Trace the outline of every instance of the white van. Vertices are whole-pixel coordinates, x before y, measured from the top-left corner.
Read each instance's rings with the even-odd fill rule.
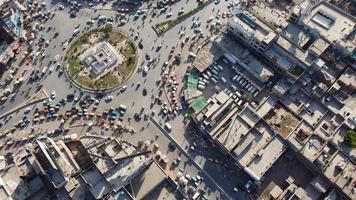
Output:
[[[211,80],[214,84],[217,84],[218,82],[216,78],[214,77],[212,77]]]
[[[220,71],[223,71],[223,67],[222,66],[218,64],[217,67]]]
[[[240,80],[241,80],[242,76],[240,76],[234,81],[237,82]]]
[[[164,127],[166,131],[171,132],[172,128],[170,124],[169,123],[165,123],[165,126]]]
[[[213,70],[216,70],[218,73],[220,70],[216,65],[215,67],[214,65]]]
[[[223,77],[221,77],[221,81],[225,84],[227,83],[227,80]]]
[[[256,90],[256,88],[254,86],[250,92],[253,94]]]
[[[196,58],[196,54],[190,52],[188,56],[189,57],[195,59]]]
[[[208,84],[209,82],[209,80],[207,79],[203,79],[202,82],[205,82],[203,83]]]
[[[105,21],[106,20],[106,16],[103,15],[98,17],[98,21]]]
[[[205,86],[206,84],[206,83],[202,81],[198,81],[198,85],[200,85]]]
[[[148,68],[146,64],[143,69],[144,76],[145,75],[146,75],[148,71]]]
[[[201,90],[204,90],[205,88],[205,86],[200,84],[199,83],[197,88]]]
[[[239,97],[241,97],[242,96],[240,92],[238,91],[236,91],[235,94]]]
[[[75,36],[80,32],[80,28],[79,30],[78,28],[74,30],[72,35]]]
[[[45,66],[42,71],[42,75],[43,75],[47,72],[48,68],[48,66]]]
[[[120,103],[119,109],[122,110],[126,111],[127,109],[127,107],[125,105],[121,104]]]
[[[67,135],[62,137],[62,140],[74,140],[78,137],[77,134],[73,133],[75,134]]]
[[[232,78],[231,77],[232,81],[235,81],[238,77],[237,73],[236,76],[235,74]]]
[[[243,85],[242,84],[244,81],[244,79],[242,79],[239,81],[239,85]]]
[[[245,85],[249,83],[246,81],[244,83],[243,81],[242,87],[244,88]]]
[[[212,75],[210,71],[206,71],[207,76],[209,77],[213,76]]]
[[[209,76],[205,75],[207,74],[202,74],[202,77],[206,79],[209,79]]]
[[[214,69],[212,69],[212,73],[215,75],[218,75],[218,71]]]

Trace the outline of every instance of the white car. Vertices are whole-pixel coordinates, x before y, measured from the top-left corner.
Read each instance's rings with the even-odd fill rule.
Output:
[[[201,31],[201,29],[199,28],[195,28],[194,31],[196,33],[200,33]]]
[[[213,21],[214,19],[214,17],[210,17],[207,21],[207,23],[209,23]]]
[[[127,86],[125,84],[123,87],[122,85],[121,92],[124,92],[127,88]]]
[[[106,101],[110,101],[113,100],[113,96],[107,96],[105,99]]]
[[[59,4],[59,10],[63,10],[65,8],[63,4]]]
[[[94,24],[95,21],[91,19],[90,18],[87,22],[88,25],[90,25]]]
[[[69,43],[67,42],[66,41],[63,45],[63,49],[66,49],[67,48]]]
[[[49,71],[50,73],[54,71],[54,66],[51,66],[49,69]]]
[[[54,99],[55,99],[56,95],[56,94],[55,90],[52,90],[51,94],[51,98]]]

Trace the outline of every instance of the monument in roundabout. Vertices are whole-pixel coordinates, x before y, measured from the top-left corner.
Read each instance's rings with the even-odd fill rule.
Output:
[[[80,35],[76,40],[72,42],[65,55],[66,69],[67,74],[76,85],[82,88],[90,90],[101,90],[117,88],[128,80],[134,72],[137,64],[137,51],[136,46],[132,40],[124,33],[118,30],[114,30],[110,24],[102,28],[93,29]]]

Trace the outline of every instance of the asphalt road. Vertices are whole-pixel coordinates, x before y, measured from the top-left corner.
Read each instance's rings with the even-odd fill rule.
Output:
[[[179,46],[181,40],[178,33],[183,29],[186,36],[192,36],[194,31],[190,28],[194,20],[199,19],[202,23],[201,30],[208,34],[205,24],[208,18],[215,15],[218,10],[227,10],[227,1],[221,1],[219,5],[211,4],[193,16],[187,19],[161,36],[157,36],[151,26],[159,22],[167,20],[165,14],[152,18],[148,15],[144,22],[141,15],[140,19],[134,20],[132,15],[124,26],[117,26],[116,22],[113,26],[121,29],[133,35],[139,32],[139,37],[137,41],[142,40],[143,45],[143,49],[139,49],[139,68],[144,60],[144,57],[147,53],[151,58],[155,58],[159,61],[149,70],[147,75],[143,77],[139,72],[126,84],[128,87],[124,93],[117,95],[118,91],[111,92],[115,99],[108,103],[100,103],[97,111],[102,111],[110,107],[117,107],[121,104],[127,105],[128,109],[125,120],[127,123],[127,118],[131,117],[144,106],[146,111],[150,111],[151,95],[156,96],[159,90],[155,82],[161,79],[161,66],[166,62],[170,50],[172,46]],[[97,16],[99,13],[108,17],[115,16],[116,12],[112,11],[102,10],[95,11],[88,8],[84,8],[79,11],[76,18],[69,18],[68,7],[63,11],[55,11],[56,15],[45,24],[54,27],[54,31],[46,33],[46,38],[51,40],[49,47],[45,48],[47,57],[43,60],[42,65],[33,66],[31,67],[41,69],[48,64],[57,54],[63,57],[64,53],[61,46],[62,42],[70,37],[77,24],[80,24],[81,31],[86,25],[87,20],[91,17]],[[213,180],[207,177],[205,179],[204,186],[210,189],[212,199],[245,199],[244,193],[240,192],[237,193],[232,190],[236,185],[238,181],[234,177],[230,177],[225,171],[218,168],[209,163],[204,156],[199,156],[196,152],[187,151],[187,156],[181,161],[186,162],[188,167],[184,170],[191,175],[201,174],[202,168]],[[132,120],[130,126],[137,130],[143,130],[139,133],[132,136],[126,136],[128,140],[134,142],[145,139],[149,140],[155,137],[156,133],[160,135],[157,142],[164,151],[168,146],[171,139],[165,136],[158,127],[148,121],[141,120],[137,122]],[[51,93],[52,89],[56,91],[57,99],[65,98],[67,94],[80,92],[66,79],[65,75],[58,76],[58,72],[55,71],[49,74],[48,72],[40,82],[47,93]],[[182,149],[191,142],[185,137],[183,119],[180,115],[172,121],[173,129],[171,136]],[[182,8],[187,12],[196,6],[196,1],[192,0],[184,0],[171,6],[170,10],[173,14],[172,18],[177,16],[177,12]],[[24,97],[18,94],[13,102],[6,102],[3,107],[0,113],[5,113],[23,104],[27,101]],[[22,117],[22,110],[18,114],[14,114],[11,120],[0,129],[1,132],[8,129]],[[34,84],[23,84],[20,89],[22,91],[29,91],[29,96],[33,96],[35,88]],[[183,50],[177,47],[175,53],[181,52],[184,58],[188,54],[187,45]],[[45,127],[45,129],[51,130],[59,125],[58,123],[48,123]],[[58,6],[48,4],[48,9],[53,11]],[[147,88],[148,94],[144,97],[142,93],[143,88]],[[175,157],[177,153],[168,153],[171,160]],[[158,45],[162,45],[162,49],[157,52],[154,50]],[[193,161],[199,163],[200,168],[192,164]],[[54,32],[59,32],[58,37],[53,38]],[[158,111],[159,107],[155,105],[152,109]],[[140,82],[141,86],[136,90],[136,85]],[[180,67],[186,67],[187,63],[183,63]],[[223,191],[218,190],[219,186]]]

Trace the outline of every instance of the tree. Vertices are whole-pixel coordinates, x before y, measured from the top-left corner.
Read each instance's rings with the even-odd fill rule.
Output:
[[[113,28],[111,24],[107,24],[104,29],[105,32],[108,33],[112,32]]]
[[[246,92],[242,95],[241,99],[246,102],[250,102],[253,101],[253,97],[252,93],[248,92]]]
[[[347,146],[351,147],[352,148],[356,148],[356,132],[353,130],[348,130],[345,135],[344,140]]]

